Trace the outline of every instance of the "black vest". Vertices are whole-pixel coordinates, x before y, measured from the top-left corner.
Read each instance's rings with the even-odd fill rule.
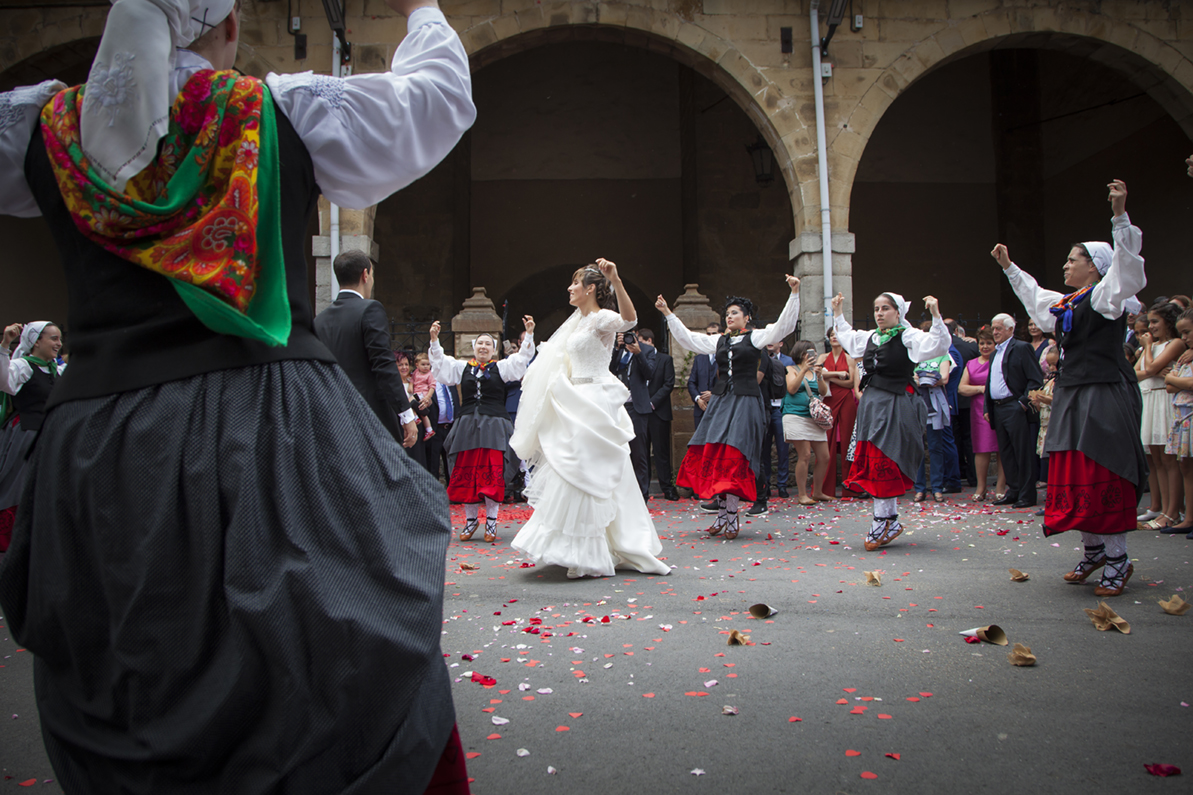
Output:
[[[757,376],[762,353],[752,343],[748,338],[735,345],[730,344],[730,335],[724,334],[718,341],[715,357],[718,370],[718,379],[711,391],[717,395],[724,395],[727,391],[736,395],[761,396]]]
[[[489,377],[477,377],[471,364],[466,366],[460,385],[461,403],[458,416],[469,413],[510,419],[505,406],[505,393],[506,385],[499,373],[496,362],[490,362],[486,367]]]
[[[306,258],[308,221],[316,208],[320,192],[308,151],[284,114],[276,112],[279,151],[281,231],[292,326],[289,344],[280,348],[239,337],[219,334],[206,328],[184,304],[167,278],[117,257],[86,238],[75,225],[63,201],[47,155],[39,124],[35,129],[25,160],[25,175],[58,248],[68,287],[69,317],[65,327],[70,341],[71,363],[56,383],[47,408],[66,401],[119,393],[219,370],[297,359],[311,359],[334,363],[336,359],[314,335]]]
[[[915,364],[911,359],[900,333],[883,345],[877,345],[872,334],[869,339],[863,357],[863,364],[866,374],[861,383],[861,388],[873,387],[896,394],[904,393],[909,385],[914,385],[914,376]]]
[[[1089,297],[1073,310],[1072,329],[1066,333],[1057,328],[1059,344],[1063,354],[1055,387],[1069,387],[1098,383],[1116,383],[1123,380],[1137,385],[1134,371],[1124,356],[1123,345],[1126,329],[1126,313],[1110,321],[1091,307]]]
[[[786,366],[777,358],[771,356],[768,351],[760,356],[760,369],[764,369],[764,374],[760,386],[763,396],[768,402],[774,400],[782,400],[787,393],[786,384]]]
[[[55,382],[50,375],[44,372],[36,365],[32,365],[32,376],[17,392],[13,399],[13,403],[16,413],[20,416],[21,429],[27,431],[37,431],[41,429],[46,409],[46,405]]]

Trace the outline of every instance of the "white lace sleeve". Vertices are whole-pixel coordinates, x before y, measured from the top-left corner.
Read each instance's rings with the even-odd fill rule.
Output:
[[[1144,266],[1144,260],[1140,255],[1142,243],[1142,232],[1130,223],[1129,216],[1125,212],[1112,220],[1114,251],[1111,266],[1092,291],[1090,299],[1092,308],[1110,320],[1117,319],[1125,310],[1126,304],[1147,284]]]
[[[528,333],[524,337],[522,345],[519,350],[507,358],[497,361],[497,369],[503,381],[517,381],[524,375],[534,355],[535,346],[532,334]]]
[[[1055,318],[1048,309],[1063,297],[1061,293],[1040,288],[1034,277],[1013,264],[1004,271],[1015,293],[1025,307],[1029,316],[1043,332],[1052,332],[1055,327]]]
[[[788,298],[784,307],[776,321],[761,329],[754,330],[751,334],[751,343],[761,351],[768,345],[779,342],[793,332],[799,317],[800,299],[798,293],[791,293]]]
[[[25,177],[24,166],[27,150],[41,110],[52,97],[66,87],[64,83],[51,79],[36,86],[21,87],[9,92],[0,93],[0,214],[21,217],[38,217],[40,212]]]
[[[834,317],[834,331],[842,347],[847,354],[860,362],[865,352],[871,332],[854,330],[842,314]]]
[[[668,326],[677,343],[683,348],[698,354],[715,354],[720,335],[713,335],[694,333],[685,326],[676,315],[673,313],[667,316]]]
[[[472,100],[468,57],[458,37],[439,9],[421,8],[410,14],[408,34],[397,49],[389,72],[335,78],[309,72],[287,75],[270,74],[265,78],[277,105],[293,125],[311,155],[318,185],[330,201],[348,208],[368,208],[426,174],[448,154],[475,120],[476,110]]]
[[[619,313],[608,309],[602,309],[597,312],[592,324],[599,334],[615,334],[633,329],[637,324],[637,320],[631,321],[625,321]]]
[[[461,382],[466,363],[465,361],[452,357],[447,357],[440,343],[436,340],[430,343],[428,353],[432,368],[432,373],[437,382],[449,386],[457,385]]]

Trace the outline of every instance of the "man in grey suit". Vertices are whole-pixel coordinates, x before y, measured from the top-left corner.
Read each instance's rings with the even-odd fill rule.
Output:
[[[364,252],[347,250],[336,257],[333,268],[341,289],[335,301],[314,319],[314,329],[317,336],[332,352],[355,387],[391,434],[405,447],[410,448],[417,439],[416,418],[410,404],[391,349],[387,315],[381,303],[372,299],[374,276],[373,264]]]

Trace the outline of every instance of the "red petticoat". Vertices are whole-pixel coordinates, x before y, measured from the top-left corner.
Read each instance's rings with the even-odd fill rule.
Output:
[[[450,501],[467,504],[480,503],[487,497],[499,503],[503,501],[505,496],[504,457],[501,451],[483,448],[462,451],[456,456],[447,491]]]
[[[5,552],[10,544],[17,506],[13,506],[0,512],[0,552]]]
[[[424,795],[469,795],[470,791],[464,753],[458,733],[458,727],[453,726],[453,730]]]
[[[876,498],[889,498],[901,496],[914,486],[914,482],[905,475],[894,462],[881,452],[880,448],[869,442],[861,441],[856,445],[853,464],[848,477],[843,484],[844,488],[854,491],[863,491]]]
[[[733,494],[750,502],[757,499],[756,477],[745,455],[732,446],[724,444],[706,444],[688,447],[677,476],[676,485],[689,488],[701,499],[709,499],[720,494]]]
[[[1135,528],[1138,496],[1135,485],[1098,464],[1079,451],[1050,452],[1048,462],[1048,483],[1043,533],[1048,536],[1071,530],[1077,530],[1094,534],[1118,534]]]

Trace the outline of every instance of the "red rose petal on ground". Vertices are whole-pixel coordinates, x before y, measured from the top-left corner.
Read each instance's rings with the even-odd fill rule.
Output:
[[[1181,774],[1181,769],[1174,765],[1157,763],[1155,764],[1144,764],[1145,768],[1149,774],[1161,777],[1167,777]]]
[[[892,719],[892,716],[888,714],[879,714],[876,716],[880,719]]]
[[[920,701],[920,698],[916,697],[909,697],[905,699],[910,702],[916,702]]]
[[[841,705],[846,704],[848,704],[848,700],[843,698],[839,699],[834,703]]]
[[[875,773],[868,771],[863,771],[860,775],[861,778],[866,779],[876,779],[879,777]]]
[[[575,712],[571,712],[570,711],[569,716],[573,718],[577,718],[581,717],[583,713]]]
[[[854,707],[850,712],[850,714],[863,714],[867,707],[858,705]]]
[[[566,726],[557,726],[555,731],[558,732],[563,732],[570,731],[570,728]]]
[[[789,718],[789,722],[800,722],[803,720],[802,719],[798,717],[793,716]]]
[[[851,749],[847,749],[845,753],[847,757],[853,757],[860,756],[862,752],[855,750]]]
[[[683,695],[694,697],[703,697],[709,695],[709,693],[704,691],[688,691]]]
[[[656,694],[652,693],[646,693],[642,695],[645,698],[654,698]]]
[[[894,642],[904,642],[904,639],[897,638],[893,638]]]
[[[843,692],[849,693],[853,693],[857,691],[857,688],[843,688]]]
[[[30,779],[23,782],[19,782],[18,786],[27,787],[31,786],[37,783],[37,781],[34,777],[34,779]]]
[[[489,740],[501,739],[502,735],[495,733],[489,735],[486,739]]]
[[[899,753],[885,753],[885,757],[891,758],[898,761],[901,757]]]
[[[919,694],[921,697],[928,698],[933,696],[933,694],[929,692],[922,692],[922,690]]]
[[[482,712],[490,713],[494,712],[496,708],[494,707],[487,707],[489,708],[484,708],[483,707]]]
[[[466,752],[466,759],[473,759],[478,758],[482,754],[479,752]]]

